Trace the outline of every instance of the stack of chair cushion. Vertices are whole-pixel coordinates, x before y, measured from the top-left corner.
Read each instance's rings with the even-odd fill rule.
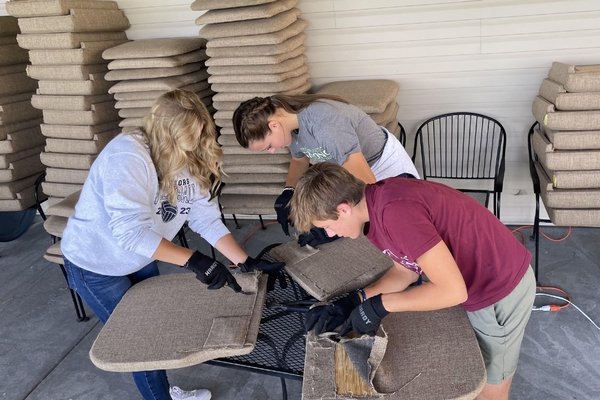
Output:
[[[220,129],[219,143],[223,146],[224,159],[223,168],[228,175],[224,177],[224,186],[218,199],[225,214],[274,214],[273,203],[283,188],[291,157],[287,149],[278,150],[275,155],[252,153],[238,145],[234,135],[232,116],[240,103],[254,97],[264,97],[276,94],[303,94],[311,89],[304,45],[306,21],[298,18],[300,12],[296,7],[298,0],[258,0],[250,2],[242,0],[197,0],[191,5],[192,10],[209,10],[195,20],[197,25],[202,25],[199,35],[208,40],[206,52],[209,58],[206,62],[210,76],[209,81],[214,92],[215,123]]]
[[[81,191],[76,191],[65,198],[48,207],[46,212],[49,216],[48,218],[44,223],[44,227],[46,231],[57,238],[61,238],[69,217],[75,213],[75,206],[80,196]],[[48,248],[44,256],[46,260],[59,264],[63,263],[62,253],[60,247],[60,241],[58,241]]]
[[[6,3],[7,12],[17,18],[21,33],[17,38],[20,47],[28,49],[31,64],[26,69],[30,77],[39,80],[37,90],[31,99],[32,106],[44,113],[40,132],[46,137],[45,151],[41,153],[41,161],[47,168],[46,180],[42,185],[43,192],[51,197],[48,203],[52,204],[81,188],[93,161],[97,155],[110,140],[119,133],[118,126],[120,118],[114,106],[114,99],[108,93],[111,83],[104,79],[107,69],[107,62],[102,59],[102,51],[128,41],[124,31],[129,27],[129,22],[115,1],[77,0],[19,0]]]
[[[131,41],[104,51],[103,58],[112,61],[107,65],[110,71],[106,74],[105,79],[112,82],[118,81],[108,92],[114,95],[119,115],[124,118],[120,124],[125,132],[142,126],[142,117],[149,112],[152,104],[161,94],[177,88],[188,90],[197,94],[210,111],[214,111],[211,106],[213,93],[207,80],[208,73],[204,62],[207,58],[205,48],[206,40],[199,38],[169,38]]]
[[[532,138],[534,150],[537,155],[536,168],[540,178],[542,199],[551,221],[556,225],[567,226],[600,226],[600,65],[578,66],[554,62],[547,78],[543,82],[532,108],[534,117],[541,124],[541,129],[536,129]]]
[[[340,96],[366,113],[379,125],[384,127],[398,139],[401,131],[397,119],[397,115],[399,108],[396,98],[399,90],[398,84],[391,80],[354,80],[352,81],[341,81],[329,83],[322,86],[316,93],[334,95]]]
[[[19,211],[27,208],[35,204],[34,191],[34,183],[36,179],[44,169],[44,165],[40,162],[40,154],[43,150],[44,138],[40,130],[42,113],[31,106],[31,98],[37,86],[36,81],[26,76],[26,70],[28,58],[28,52],[17,45],[17,35],[19,31],[17,18],[10,16],[0,16],[0,212]]]

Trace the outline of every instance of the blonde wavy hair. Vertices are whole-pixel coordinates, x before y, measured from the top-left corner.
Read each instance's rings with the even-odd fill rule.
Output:
[[[219,184],[221,179],[222,151],[216,140],[216,129],[210,114],[196,94],[185,90],[176,89],[163,94],[157,98],[153,104],[149,113],[143,117],[142,141],[149,147],[151,157],[157,171],[160,191],[167,195],[171,204],[177,204],[177,177],[186,167],[195,179],[199,182],[201,193],[213,192]]]

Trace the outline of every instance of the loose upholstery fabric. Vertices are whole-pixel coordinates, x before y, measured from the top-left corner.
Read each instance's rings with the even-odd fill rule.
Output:
[[[195,278],[195,274],[185,273],[156,276],[133,286],[125,295],[99,334],[90,351],[90,358],[95,365],[103,370],[119,372],[179,368],[198,364],[215,358],[246,354],[252,351],[256,342],[266,290],[266,277],[255,274],[236,274],[236,279],[244,291],[252,294],[236,293],[229,289],[209,290]]]
[[[276,259],[286,263],[286,271],[295,280],[309,293],[319,300],[325,301],[344,293],[364,287],[375,281],[385,274],[393,264],[390,258],[385,255],[371,244],[362,234],[358,239],[343,238],[320,246],[316,249],[309,246],[300,247],[298,243],[294,240],[272,249],[270,254]]]

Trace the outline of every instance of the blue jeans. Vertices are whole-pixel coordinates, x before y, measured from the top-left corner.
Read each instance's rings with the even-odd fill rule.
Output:
[[[125,276],[105,276],[82,269],[65,258],[64,259],[67,275],[70,288],[76,291],[87,305],[104,324],[126,292],[131,286],[148,278],[159,275],[158,264],[154,261],[135,273]],[[132,374],[135,384],[145,400],[171,400],[166,372],[165,370],[135,372]]]

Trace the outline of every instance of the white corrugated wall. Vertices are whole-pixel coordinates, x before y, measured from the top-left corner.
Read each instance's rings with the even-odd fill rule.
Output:
[[[309,24],[306,41],[308,61],[313,84],[317,87],[335,80],[382,78],[393,79],[400,84],[398,118],[409,134],[407,143],[408,151],[412,154],[413,135],[420,122],[434,115],[456,111],[470,111],[486,114],[499,120],[507,130],[507,167],[502,206],[502,221],[512,224],[531,223],[533,219],[534,201],[527,163],[526,133],[534,120],[530,112],[532,102],[553,61],[580,64],[600,63],[600,0],[300,0],[298,7]],[[133,26],[127,32],[130,39],[196,36],[199,29],[193,22],[201,13],[190,10],[191,1],[171,0],[119,0],[118,5],[124,10]],[[0,0],[0,14],[5,15],[4,0]]]

